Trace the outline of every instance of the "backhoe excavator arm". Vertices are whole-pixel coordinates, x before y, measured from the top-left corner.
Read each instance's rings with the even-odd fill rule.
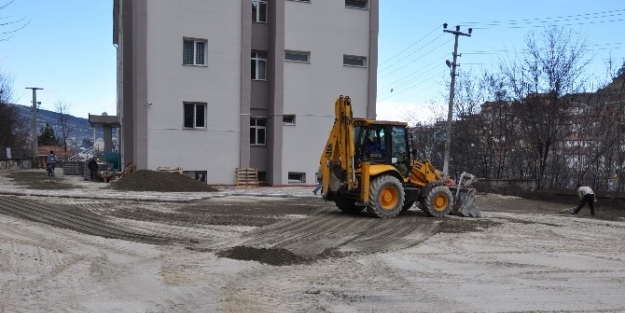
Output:
[[[322,173],[322,193],[325,199],[345,187],[349,189],[357,187],[358,183],[356,179],[354,165],[354,153],[355,155],[354,140],[353,115],[352,112],[351,101],[349,97],[340,96],[335,103],[335,121],[320,159],[320,166]],[[348,186],[342,186],[341,181],[346,182]]]

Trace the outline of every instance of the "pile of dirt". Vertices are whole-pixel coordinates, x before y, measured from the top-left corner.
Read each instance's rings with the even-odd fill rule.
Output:
[[[311,261],[301,257],[285,249],[275,249],[257,248],[245,246],[237,246],[230,249],[217,253],[218,256],[232,259],[253,261],[257,261],[266,264],[276,266],[280,266],[298,264],[307,263]]]
[[[124,191],[143,191],[166,192],[214,192],[218,190],[209,186],[204,183],[178,173],[159,172],[146,170],[140,170],[127,175],[111,184],[112,189]]]

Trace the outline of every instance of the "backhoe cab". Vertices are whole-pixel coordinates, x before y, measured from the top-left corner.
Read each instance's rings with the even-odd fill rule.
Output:
[[[374,216],[384,218],[396,217],[400,212],[410,209],[417,200],[421,209],[431,216],[443,216],[449,214],[453,207],[454,199],[450,190],[442,180],[442,176],[428,160],[420,161],[413,160],[410,153],[407,129],[407,123],[361,119],[354,119],[352,115],[351,101],[349,97],[340,96],[335,103],[335,121],[320,160],[322,175],[322,193],[324,199],[335,202],[338,208],[347,213],[358,213],[366,209]]]

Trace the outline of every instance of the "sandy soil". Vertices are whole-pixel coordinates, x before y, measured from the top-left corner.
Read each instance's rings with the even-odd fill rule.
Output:
[[[625,312],[625,210],[600,209],[597,218],[589,218],[587,208],[577,216],[558,213],[569,206],[496,195],[479,195],[475,198],[485,217],[480,219],[454,217],[431,218],[414,209],[396,218],[386,220],[342,214],[329,203],[311,198],[223,197],[183,203],[82,199],[54,197],[0,196],[0,312],[461,312]]]

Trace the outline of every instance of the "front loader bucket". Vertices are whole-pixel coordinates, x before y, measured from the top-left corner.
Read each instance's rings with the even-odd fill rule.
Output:
[[[451,191],[457,195],[454,200],[454,206],[453,204],[452,214],[464,217],[482,217],[480,212],[474,201],[476,189],[472,188],[461,188],[458,190]]]

